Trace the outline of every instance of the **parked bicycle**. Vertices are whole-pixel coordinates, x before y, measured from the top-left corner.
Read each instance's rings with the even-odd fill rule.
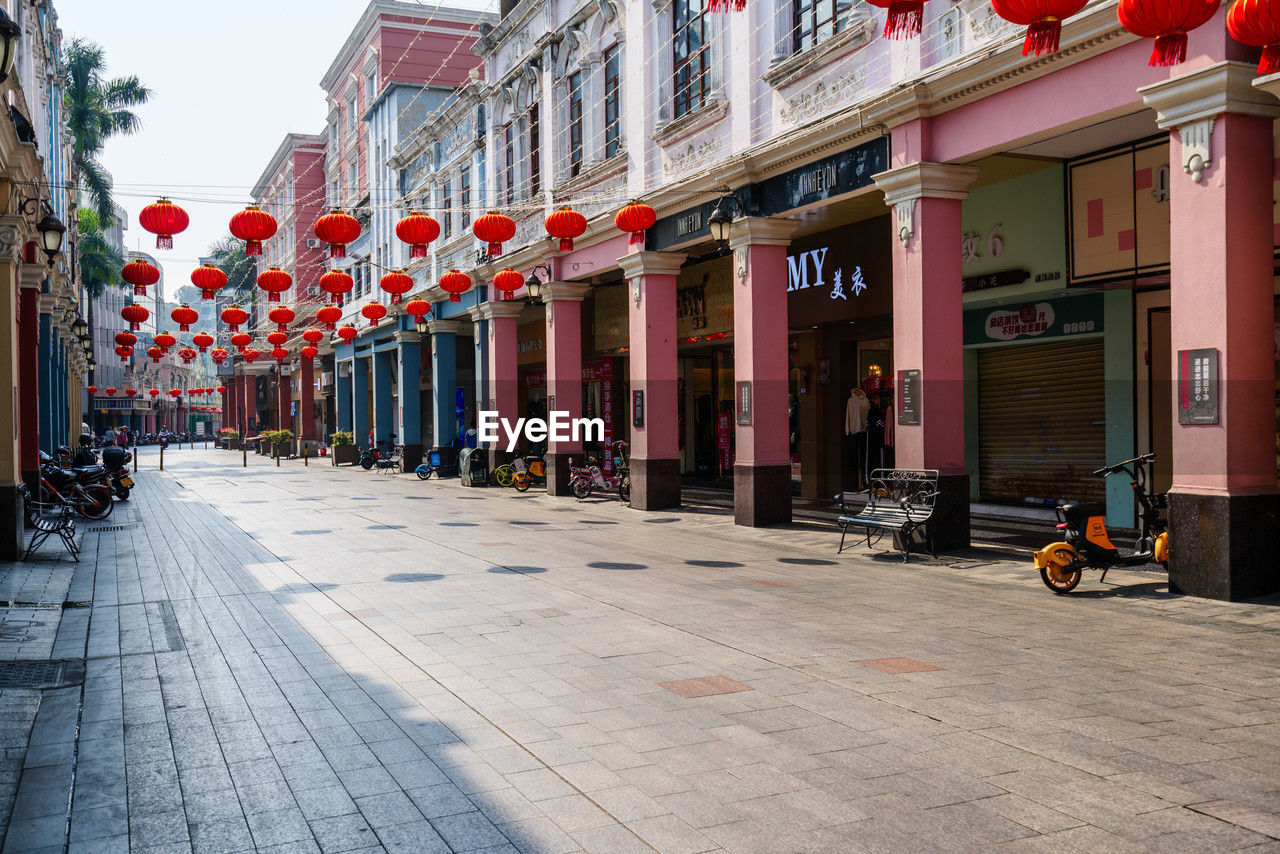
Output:
[[[546,474],[545,463],[542,457],[537,455],[528,455],[513,459],[511,463],[505,464],[496,468],[494,472],[495,480],[499,486],[511,486],[520,492],[524,492],[534,485],[546,485]]]
[[[616,491],[621,501],[630,503],[630,487],[628,445],[624,441],[613,442],[614,459],[614,471],[607,475],[588,457],[586,465],[575,467],[571,458],[569,462],[570,472],[569,477],[571,490],[578,499],[586,499],[597,489],[605,491]]]

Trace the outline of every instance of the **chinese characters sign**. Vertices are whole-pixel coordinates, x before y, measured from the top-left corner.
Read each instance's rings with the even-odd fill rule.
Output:
[[[812,288],[829,288],[829,298],[833,300],[846,300],[851,296],[860,296],[867,288],[862,268],[859,264],[847,272],[842,266],[831,270],[827,264],[829,246],[806,251],[788,257],[788,291],[792,292]]]
[[[898,425],[921,425],[920,397],[921,389],[921,371],[916,369],[898,371],[898,407]]]
[[[964,312],[964,343],[969,346],[1029,339],[1046,339],[1102,333],[1104,329],[1103,301],[1100,294],[1088,294],[989,308],[970,309]]]
[[[1217,424],[1219,420],[1218,353],[1216,349],[1195,349],[1178,351],[1178,392],[1179,396],[1178,419],[1180,424]]]

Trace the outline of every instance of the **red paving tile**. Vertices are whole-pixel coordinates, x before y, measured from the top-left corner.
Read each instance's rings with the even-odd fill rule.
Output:
[[[750,687],[721,675],[714,675],[698,678],[661,683],[658,684],[663,688],[685,698],[695,698],[747,691],[752,690]]]
[[[903,657],[856,661],[857,664],[882,672],[892,674],[935,671],[942,670],[943,668],[913,659]]]

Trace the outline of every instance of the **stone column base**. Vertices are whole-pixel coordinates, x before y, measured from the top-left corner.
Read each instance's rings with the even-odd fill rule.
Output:
[[[25,546],[25,530],[23,500],[16,486],[2,486],[0,490],[0,561],[9,562],[17,561],[23,553]]]
[[[1232,496],[1169,493],[1170,544],[1170,590],[1195,596],[1230,601],[1241,601],[1280,592],[1280,562],[1275,553],[1276,532],[1280,529],[1280,494]]]
[[[581,450],[571,452],[547,452],[544,457],[547,481],[547,494],[555,496],[563,496],[572,495],[569,485],[569,465],[571,458],[578,466],[585,463],[585,453]]]
[[[680,461],[676,459],[645,459],[632,457],[630,461],[631,498],[629,503],[632,508],[644,510],[659,510],[679,507],[681,503]]]
[[[409,473],[413,472],[423,462],[423,447],[421,443],[411,444],[403,444],[401,471]]]
[[[938,552],[951,551],[967,548],[971,545],[970,532],[970,479],[968,474],[940,475],[939,482],[939,494],[936,498],[934,512],[928,524],[928,531],[934,547]]]
[[[734,469],[734,524],[751,527],[759,527],[777,524],[786,524],[792,522],[791,465],[754,466],[735,464]]]

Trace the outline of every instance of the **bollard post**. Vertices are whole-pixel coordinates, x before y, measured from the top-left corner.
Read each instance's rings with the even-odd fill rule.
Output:
[[[273,443],[273,447],[272,451],[275,458],[277,468],[280,467],[280,462],[279,447]]]
[[[159,470],[162,471],[164,470],[164,446],[162,443],[160,447],[159,462]]]
[[[247,467],[247,444],[242,440],[242,467]]]
[[[136,441],[133,448],[133,467],[134,473],[138,473],[138,451]]]
[[[308,448],[304,443],[303,447],[303,451],[304,467],[309,467],[308,456]]]

